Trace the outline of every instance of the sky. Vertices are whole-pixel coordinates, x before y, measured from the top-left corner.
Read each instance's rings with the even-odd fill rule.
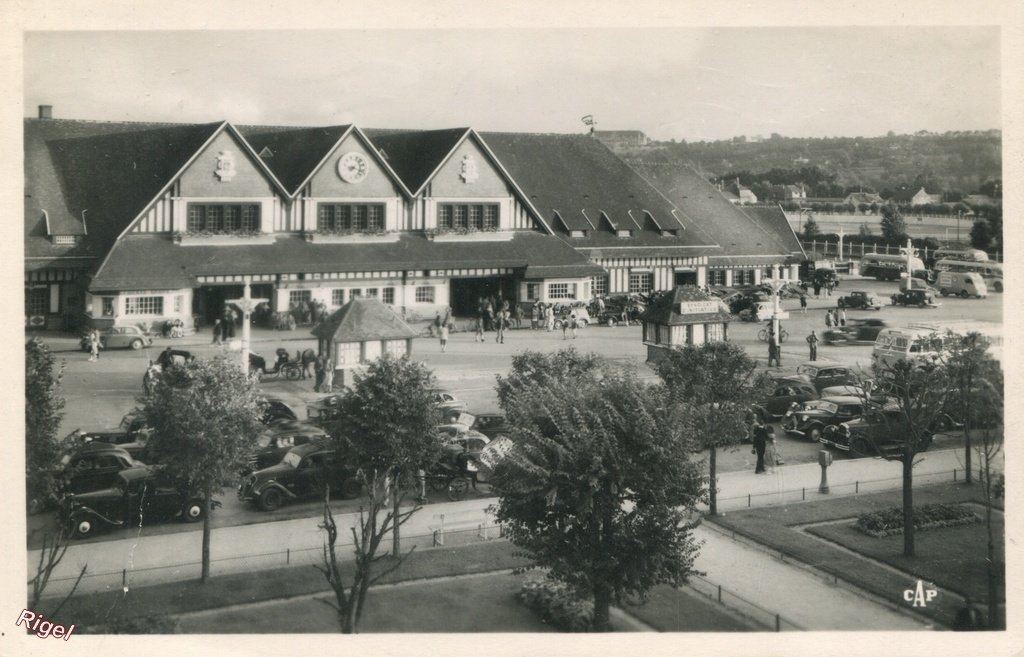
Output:
[[[53,104],[55,118],[184,122],[229,121],[240,124],[324,125],[354,123],[362,127],[415,128],[469,127],[489,131],[584,132],[581,116],[593,115],[599,130],[639,129],[654,139],[691,141],[774,134],[797,137],[874,136],[897,132],[1000,129],[1000,34],[997,27],[899,27],[494,29],[226,31],[27,31],[24,37],[24,102],[26,115],[34,116],[38,104]]]

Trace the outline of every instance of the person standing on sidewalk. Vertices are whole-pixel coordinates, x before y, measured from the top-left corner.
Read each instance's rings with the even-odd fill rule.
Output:
[[[806,293],[801,293],[799,300],[800,302],[800,306],[802,314],[807,314],[807,298]]]
[[[484,340],[483,319],[482,315],[477,315],[475,322],[475,336],[474,340],[479,342],[483,342]]]
[[[508,321],[505,316],[505,312],[501,310],[494,319],[495,330],[496,328],[496,338],[495,342],[503,345],[506,326]]]
[[[758,414],[755,420],[752,439],[753,445],[752,453],[756,454],[756,459],[755,474],[761,474],[765,472],[765,455],[767,444],[769,437],[768,429],[759,414]]]
[[[834,325],[832,310],[828,309],[826,312],[825,323],[827,329],[831,329]]]
[[[806,340],[809,346],[809,361],[817,361],[817,347],[818,339],[814,330],[812,329],[811,333],[807,336]]]
[[[449,323],[444,323],[439,327],[439,332],[441,351],[443,354],[446,350],[446,347],[449,335]]]
[[[213,328],[213,339],[212,344],[217,345],[222,345],[221,324],[221,319],[217,318],[214,323]]]
[[[838,326],[845,327],[846,323],[846,313],[845,308],[840,308],[838,311]]]

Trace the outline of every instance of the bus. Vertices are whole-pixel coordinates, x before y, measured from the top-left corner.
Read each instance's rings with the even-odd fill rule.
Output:
[[[930,255],[930,259],[935,261],[948,260],[982,262],[986,262],[990,259],[988,255],[985,251],[978,249],[960,249],[945,248],[934,250]]]
[[[987,261],[983,262],[944,259],[935,262],[935,272],[948,271],[958,273],[977,273],[982,276],[988,289],[999,293],[1003,292],[1003,272],[1001,263]]]
[[[891,255],[870,253],[863,256],[860,262],[859,271],[860,276],[873,277],[879,280],[898,280],[906,270],[907,259],[905,255]],[[922,260],[914,256],[911,260],[912,276],[928,281],[929,275]]]

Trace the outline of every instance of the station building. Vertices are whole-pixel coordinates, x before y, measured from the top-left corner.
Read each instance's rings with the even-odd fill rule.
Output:
[[[413,321],[450,305],[458,316],[474,313],[480,296],[499,296],[517,303],[588,301],[595,295],[672,289],[678,285],[715,283],[716,271],[726,271],[725,285],[753,282],[794,257],[783,242],[793,235],[788,223],[754,218],[729,203],[694,171],[691,194],[717,194],[722,203],[709,208],[665,193],[594,138],[586,135],[479,133],[470,128],[425,131],[361,129],[355,126],[305,127],[100,122],[54,119],[41,107],[40,118],[25,120],[25,309],[27,326],[70,329],[81,324],[152,323],[180,318],[189,327],[221,316],[226,300],[241,298],[245,284],[277,313],[311,300],[335,309],[356,297],[375,297]],[[738,223],[757,226],[764,239],[752,257],[719,227]]]

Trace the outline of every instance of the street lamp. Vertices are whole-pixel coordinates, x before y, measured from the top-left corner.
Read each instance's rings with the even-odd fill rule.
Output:
[[[769,279],[762,279],[762,284],[768,285],[772,291],[772,296],[773,310],[771,319],[772,323],[772,327],[770,340],[774,348],[777,360],[780,364],[781,340],[779,319],[788,318],[788,313],[781,311],[781,304],[780,291],[787,285],[788,281],[778,278],[771,278]]]

